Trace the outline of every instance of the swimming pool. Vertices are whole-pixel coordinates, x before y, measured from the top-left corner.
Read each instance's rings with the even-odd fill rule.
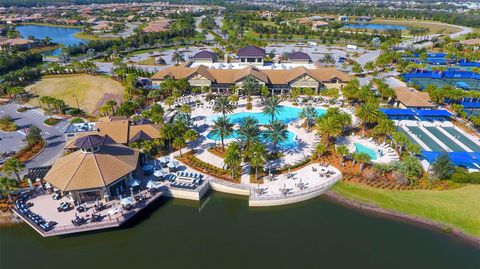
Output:
[[[295,139],[296,134],[290,131],[287,131],[287,139],[284,141],[278,144],[279,147],[283,149],[291,149],[296,147],[297,146],[297,142]],[[211,132],[207,133],[207,138],[214,141],[220,141],[220,136],[216,135]],[[237,139],[239,135],[238,134],[236,130],[229,136],[224,138],[225,140],[228,139]],[[261,135],[260,137],[260,141],[265,144],[269,143],[268,139],[267,139]]]
[[[369,156],[371,160],[376,160],[378,157],[377,152],[373,149],[362,144],[357,142],[354,143],[355,149],[355,153],[365,153]]]
[[[267,115],[262,112],[242,112],[233,114],[227,116],[233,124],[237,124],[243,119],[247,117],[253,117],[258,121],[260,125],[264,125],[269,124],[270,119],[271,119],[269,115]],[[281,106],[282,110],[276,115],[276,119],[281,121],[286,124],[293,121],[297,120],[302,109],[293,107],[285,106]],[[316,109],[318,116],[322,115],[326,113],[326,109]],[[213,116],[209,117],[210,120],[214,120],[220,116],[218,114]]]

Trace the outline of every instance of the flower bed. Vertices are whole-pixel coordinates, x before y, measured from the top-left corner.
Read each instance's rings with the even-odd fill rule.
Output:
[[[192,168],[212,176],[218,178],[226,180],[232,182],[238,183],[240,179],[240,172],[236,173],[235,178],[232,178],[231,171],[220,168],[205,162],[197,158],[191,150],[190,152],[186,153],[181,156],[176,157],[181,161]]]
[[[209,152],[223,159],[224,157],[225,159],[225,150],[220,147],[210,147],[212,148],[208,148],[208,152]]]
[[[26,107],[21,107],[17,109],[17,112],[25,112],[29,109]]]
[[[60,119],[54,118],[49,118],[45,120],[44,123],[45,124],[49,126],[53,126],[60,122]]]
[[[43,139],[41,139],[31,146],[27,146],[22,149],[18,152],[17,153],[15,157],[19,160],[23,162],[24,162],[31,159],[32,158],[36,155],[44,148],[45,142]]]

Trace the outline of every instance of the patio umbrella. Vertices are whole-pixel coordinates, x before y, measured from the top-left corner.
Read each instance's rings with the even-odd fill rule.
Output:
[[[144,172],[145,171],[149,171],[153,170],[154,166],[153,168],[153,165],[149,164],[145,165],[143,167]]]
[[[159,161],[162,163],[168,163],[170,160],[168,156],[164,156],[160,158],[159,157]]]
[[[128,185],[131,187],[136,187],[140,185],[140,181],[136,179],[131,179],[130,181],[129,179]]]
[[[179,164],[177,161],[173,161],[172,163],[171,161],[168,165],[168,168],[173,168],[171,169],[176,168],[177,168]]]
[[[154,176],[158,178],[160,177],[164,177],[166,174],[167,173],[161,170],[156,170],[153,174]]]
[[[120,201],[120,203],[123,207],[124,206],[132,205],[134,203],[134,199],[131,197],[124,197],[126,198],[122,198]]]
[[[146,187],[149,189],[156,188],[156,185],[154,181],[151,180],[147,182]]]

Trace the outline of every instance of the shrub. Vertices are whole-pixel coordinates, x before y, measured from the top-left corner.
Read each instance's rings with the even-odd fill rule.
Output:
[[[70,123],[74,124],[75,123],[82,123],[86,122],[81,118],[77,117],[73,118],[70,120]]]
[[[57,124],[59,121],[60,123],[60,119],[54,118],[49,118],[44,121],[44,122],[46,125],[53,126]]]
[[[21,107],[17,109],[17,112],[24,112],[28,110],[28,108],[26,107]]]
[[[17,128],[17,126],[11,117],[7,115],[6,115],[0,118],[0,130],[5,131],[15,131]]]
[[[476,172],[468,173],[467,169],[461,168],[456,168],[454,173],[451,175],[450,180],[457,183],[465,183],[480,184],[480,172]]]

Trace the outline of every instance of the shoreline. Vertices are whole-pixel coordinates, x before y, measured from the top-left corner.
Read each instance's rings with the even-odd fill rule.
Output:
[[[376,205],[357,201],[345,197],[331,190],[330,190],[323,195],[330,201],[365,213],[369,213],[384,218],[388,218],[397,221],[401,221],[412,224],[418,225],[455,238],[480,249],[480,237],[476,237],[465,233],[457,228],[450,226],[450,225],[424,218],[407,215],[403,213],[382,208]]]

